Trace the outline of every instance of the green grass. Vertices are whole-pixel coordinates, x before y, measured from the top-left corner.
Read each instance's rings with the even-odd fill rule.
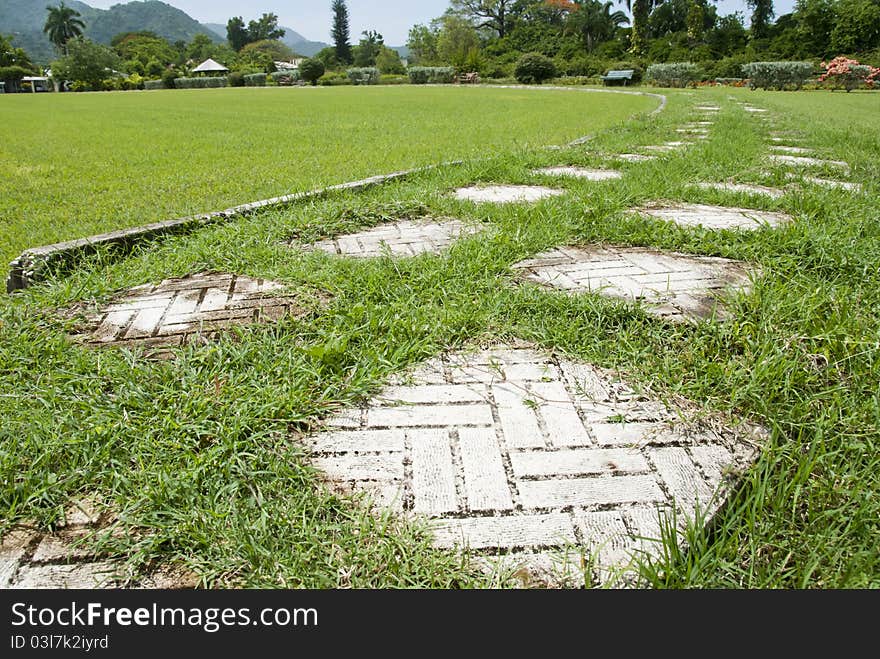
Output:
[[[770,440],[739,490],[709,528],[691,527],[685,554],[669,541],[664,559],[642,565],[642,576],[657,588],[843,588],[880,586],[880,486],[880,268],[878,94],[753,93],[724,89],[672,94],[665,114],[605,130],[586,146],[558,151],[512,147],[492,159],[418,175],[412,180],[261,213],[185,236],[157,240],[119,261],[100,253],[75,270],[0,303],[0,512],[7,527],[29,518],[49,527],[72,498],[97,491],[119,514],[130,535],[113,539],[110,546],[135,567],[168,561],[185,563],[209,585],[279,587],[472,587],[510,584],[504,577],[485,576],[464,558],[432,549],[418,526],[367,516],[356,503],[327,495],[306,463],[298,435],[333,411],[375,393],[390,376],[450,348],[517,337],[619,371],[665,395],[682,395],[710,411],[749,418],[769,428]],[[139,359],[137,352],[83,349],[65,337],[74,323],[60,312],[74,304],[104,302],[117,290],[209,268],[275,279],[306,295],[318,288],[332,296],[322,313],[266,328],[247,328],[210,346],[179,349],[170,363]],[[762,269],[753,291],[734,300],[729,322],[671,326],[616,300],[590,295],[570,297],[532,286],[512,286],[511,263],[555,245],[599,242],[638,245],[752,261]],[[604,163],[603,155],[676,138],[675,127],[696,117],[689,107],[709,98],[723,107],[709,141],[651,163],[619,165],[626,177],[616,182],[553,181],[570,193],[532,206],[478,206],[452,199],[447,191],[472,182],[531,183],[533,166]],[[309,240],[423,211],[482,223],[493,231],[462,240],[443,256],[358,261],[299,251],[281,244],[293,235]],[[779,200],[689,189],[688,182],[719,180],[783,184],[785,169],[766,166],[769,127],[730,102],[728,95],[774,110],[772,130],[791,131],[800,144],[853,164],[850,180],[864,184],[865,194],[808,186]],[[749,233],[717,232],[626,218],[622,210],[658,198],[787,211],[797,220],[787,227]]]
[[[167,91],[121,94],[74,94],[8,95],[0,98],[0,121],[4,135],[0,148],[0,171],[4,172],[0,212],[0,274],[5,274],[5,265],[26,248],[192,214],[220,210],[238,204],[448,160],[493,155],[519,146],[563,143],[626,120],[635,113],[653,110],[658,102],[648,97],[547,91],[542,93],[511,89],[425,88],[407,86],[398,88],[285,88]]]

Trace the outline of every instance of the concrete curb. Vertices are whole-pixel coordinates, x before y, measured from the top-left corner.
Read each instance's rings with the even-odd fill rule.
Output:
[[[359,191],[369,187],[446,166],[461,165],[465,161],[452,161],[444,163],[381,175],[301,193],[291,194],[253,202],[210,213],[174,219],[64,242],[28,249],[10,263],[10,271],[6,280],[6,290],[8,294],[27,288],[42,280],[49,267],[73,261],[104,246],[118,246],[122,248],[129,248],[140,242],[166,235],[189,232],[210,224],[231,220],[264,208],[278,208],[299,202],[318,198],[339,191]],[[667,104],[666,96],[654,93],[617,90],[587,89],[573,87],[509,85],[481,85],[480,88],[520,89],[575,92],[584,93],[606,93],[645,96],[660,99],[660,105],[647,116],[652,116],[663,111]],[[593,134],[570,142],[565,146],[578,146],[592,139]]]

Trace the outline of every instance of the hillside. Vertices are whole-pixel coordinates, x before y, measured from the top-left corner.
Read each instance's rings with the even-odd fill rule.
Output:
[[[180,40],[188,41],[201,32],[219,40],[216,34],[202,25],[182,11],[158,0],[139,1],[116,5],[107,10],[96,9],[76,0],[68,0],[66,4],[80,12],[86,25],[85,36],[108,45],[113,37],[120,32],[150,30],[172,42]],[[42,30],[46,17],[47,0],[0,0],[0,33],[13,35],[15,45],[24,48],[36,63],[47,63],[58,56]]]

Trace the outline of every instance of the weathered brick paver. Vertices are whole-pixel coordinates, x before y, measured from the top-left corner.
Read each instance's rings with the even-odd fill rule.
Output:
[[[769,160],[772,164],[788,165],[798,167],[832,167],[841,169],[845,171],[851,170],[847,162],[841,161],[820,159],[802,156],[782,155],[770,155]]]
[[[761,211],[750,209],[698,204],[652,204],[638,208],[633,211],[639,214],[688,226],[701,226],[707,229],[726,229],[755,230],[767,225],[774,227],[790,222],[792,218],[784,213]]]
[[[778,145],[770,146],[771,151],[778,153],[797,155],[808,155],[814,152],[810,149],[802,147]]]
[[[655,160],[656,156],[642,154],[626,153],[618,154],[611,157],[615,159],[631,162],[645,162]]]
[[[723,317],[725,312],[718,304],[718,295],[735,290],[748,290],[751,270],[746,264],[726,259],[661,252],[640,248],[591,247],[587,248],[565,247],[545,252],[512,267],[523,271],[529,280],[572,293],[591,292],[645,304],[648,312],[675,321],[704,318],[714,314]]]
[[[159,569],[148,575],[133,579],[124,562],[96,553],[88,541],[94,536],[107,533],[117,533],[113,516],[100,509],[94,500],[84,500],[70,507],[55,533],[41,532],[26,526],[16,527],[6,533],[0,541],[0,589],[53,589],[138,588],[187,588],[195,586],[195,577],[182,570]]]
[[[302,315],[293,297],[278,296],[270,294],[282,288],[281,284],[232,274],[216,273],[201,273],[186,277],[166,280],[156,285],[144,285],[132,289],[87,317],[87,330],[77,337],[90,345],[137,346],[152,348],[167,348],[181,345],[195,335],[210,335],[237,325],[276,321],[285,315]]]
[[[465,224],[458,220],[414,221],[408,220],[381,225],[358,233],[346,235],[316,243],[313,248],[327,253],[360,258],[370,258],[382,256],[387,253],[393,256],[404,257],[413,256],[424,253],[441,253],[459,238],[478,232],[480,227]]]
[[[500,203],[523,203],[536,202],[547,198],[564,194],[566,191],[539,186],[513,185],[495,185],[493,186],[476,186],[456,189],[454,193],[456,198],[475,202]]]
[[[375,506],[430,518],[436,547],[469,547],[493,561],[544,571],[563,552],[562,564],[579,565],[579,559],[564,558],[565,552],[585,552],[594,562],[596,580],[606,581],[614,570],[624,568],[638,551],[656,552],[661,517],[677,507],[683,520],[693,518],[697,509],[710,516],[723,501],[732,476],[752,459],[757,430],[744,424],[736,431],[717,423],[703,425],[686,421],[687,412],[647,398],[605,370],[529,348],[500,347],[474,353],[452,353],[432,360],[389,386],[363,408],[342,410],[324,429],[305,438],[314,462],[334,487],[373,495]]]

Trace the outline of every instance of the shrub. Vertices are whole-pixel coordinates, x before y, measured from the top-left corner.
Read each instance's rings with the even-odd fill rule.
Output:
[[[742,66],[743,73],[749,80],[749,87],[752,88],[783,90],[791,86],[799,90],[813,73],[813,64],[809,62],[797,62],[781,61],[779,62],[754,62]]]
[[[313,86],[317,85],[317,81],[323,76],[326,70],[324,63],[317,59],[311,59],[307,58],[300,63],[299,70],[301,76],[303,80],[309,83]]]
[[[658,86],[680,88],[685,87],[701,79],[702,73],[700,69],[696,64],[689,62],[674,62],[676,63],[654,64],[649,66],[646,73],[647,79],[651,81]]]
[[[354,85],[373,85],[378,83],[380,75],[380,70],[376,67],[347,68],[346,74]]]
[[[518,60],[514,70],[514,74],[517,80],[524,84],[540,84],[549,79],[554,78],[557,74],[556,64],[549,58],[539,53],[527,53]]]
[[[163,80],[148,80],[143,82],[143,88],[146,90],[156,90],[166,88],[165,84]]]
[[[828,62],[821,62],[826,71],[819,78],[819,82],[825,84],[833,90],[843,88],[847,92],[863,86],[871,87],[880,80],[880,68],[874,68],[868,65],[862,65],[857,60],[839,56]]]
[[[566,62],[559,63],[558,66],[559,73],[565,76],[576,77],[594,77],[602,75],[611,68],[609,60],[593,56],[587,55],[575,58]]]
[[[166,89],[175,89],[175,80],[178,74],[173,70],[166,70],[163,74],[161,79],[163,84]]]
[[[595,85],[601,84],[601,80],[599,77],[591,76],[563,76],[565,77],[560,77],[553,80],[553,84],[564,86]]]
[[[266,86],[267,74],[263,73],[254,73],[252,74],[244,75],[243,78],[244,85],[253,87],[256,86]]]
[[[625,61],[620,61],[612,62],[608,70],[633,70],[633,75],[631,80],[631,84],[637,84],[642,82],[645,72],[645,70],[643,66],[635,62],[623,60]],[[604,75],[605,71],[602,72]]]
[[[415,67],[409,67],[407,72],[411,82],[414,84],[448,84],[453,82],[455,78],[455,73],[452,67]]]
[[[219,88],[228,86],[228,80],[225,76],[223,77],[180,78],[176,78],[174,81],[175,88],[180,89],[191,89],[214,88]]]
[[[744,78],[726,78],[720,77],[715,79],[715,83],[718,85],[738,87],[744,86],[745,82]]]
[[[410,82],[409,77],[405,75],[393,74],[384,74],[380,76],[378,84],[385,85],[396,85],[407,84]]]
[[[245,85],[244,74],[237,72],[231,72],[228,76],[228,83],[230,87],[242,87]]]
[[[351,79],[343,73],[332,72],[327,74],[320,79],[320,86],[340,86],[351,85],[352,83]]]
[[[278,85],[283,86],[289,86],[302,81],[298,68],[293,70],[281,71],[274,72],[270,74],[271,79]]]

